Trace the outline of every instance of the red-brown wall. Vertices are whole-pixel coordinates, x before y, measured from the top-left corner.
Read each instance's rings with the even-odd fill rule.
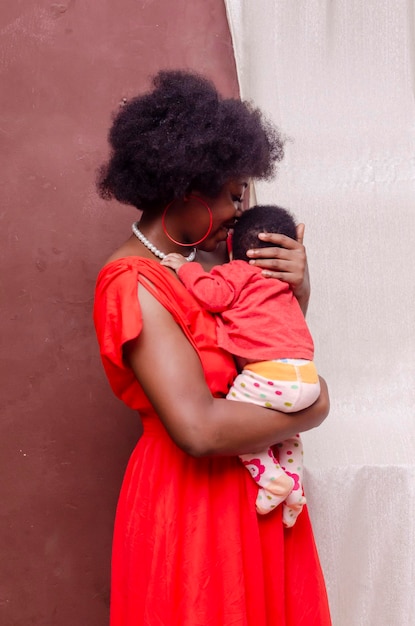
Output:
[[[106,137],[111,115],[122,99],[147,88],[151,74],[164,67],[194,68],[212,77],[225,95],[238,95],[232,47],[222,0],[116,0],[65,1],[57,4],[39,0],[19,0],[0,4],[0,91],[1,277],[0,296],[1,318],[0,555],[0,623],[4,626],[102,626],[108,622],[109,575],[111,534],[118,491],[128,456],[140,432],[138,418],[113,397],[101,368],[91,317],[93,290],[97,272],[109,253],[128,236],[131,223],[136,216],[134,209],[98,200],[94,185],[96,169],[107,154]]]

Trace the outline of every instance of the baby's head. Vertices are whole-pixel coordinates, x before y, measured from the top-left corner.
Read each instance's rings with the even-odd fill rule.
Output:
[[[258,234],[262,232],[284,234],[296,240],[296,224],[294,218],[287,210],[275,205],[257,205],[246,211],[242,215],[238,220],[235,226],[232,238],[232,255],[234,260],[251,260],[246,255],[246,251],[253,248],[270,247],[279,247],[274,244],[258,239]]]

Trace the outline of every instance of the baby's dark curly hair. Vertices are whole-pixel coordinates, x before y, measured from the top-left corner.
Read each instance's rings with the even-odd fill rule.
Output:
[[[275,244],[258,239],[258,234],[262,232],[283,234],[297,240],[295,220],[289,211],[276,205],[257,205],[244,212],[237,222],[235,226],[232,238],[232,253],[233,259],[247,261],[251,260],[246,255],[247,250],[254,248],[269,247],[280,247]]]
[[[123,203],[130,204],[142,210],[160,209],[173,199],[180,198],[195,190],[209,197],[217,197],[226,182],[242,178],[267,179],[274,175],[277,163],[282,159],[284,142],[278,130],[262,116],[261,112],[250,104],[239,100],[221,98],[212,82],[193,72],[179,70],[173,71],[163,70],[154,77],[152,91],[134,98],[125,104],[115,117],[109,132],[111,152],[109,162],[101,168],[98,181],[99,194],[106,199],[114,198]]]

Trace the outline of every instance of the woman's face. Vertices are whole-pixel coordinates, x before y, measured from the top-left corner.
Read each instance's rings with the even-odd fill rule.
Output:
[[[196,192],[192,195],[194,196],[192,210],[192,226],[197,232],[198,239],[202,238],[208,231],[209,225],[209,212],[206,206],[202,202],[198,202],[195,197],[198,197],[210,207],[212,214],[212,225],[208,237],[201,242],[197,247],[202,250],[207,251],[214,251],[220,243],[225,241],[237,218],[242,210],[241,205],[244,193],[247,187],[247,183],[241,180],[237,180],[225,184],[220,194],[215,198],[210,198]]]

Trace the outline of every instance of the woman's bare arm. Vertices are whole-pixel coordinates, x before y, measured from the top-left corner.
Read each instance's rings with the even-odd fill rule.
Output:
[[[292,414],[286,414],[248,404],[213,397],[206,383],[199,357],[169,313],[147,290],[140,285],[139,294],[143,320],[143,329],[138,338],[127,345],[125,356],[147,396],[175,443],[189,454],[195,456],[218,455],[231,455],[258,451],[298,433],[318,426],[328,414],[329,404],[327,388],[322,379],[322,392],[318,401],[308,409]]]

